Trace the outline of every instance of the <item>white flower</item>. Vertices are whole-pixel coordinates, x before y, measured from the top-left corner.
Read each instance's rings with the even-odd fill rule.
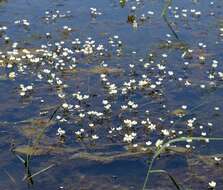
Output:
[[[10,72],[9,74],[9,78],[14,79],[16,75],[15,72]]]
[[[108,103],[108,100],[104,100],[101,102],[105,105],[109,104]]]
[[[135,11],[136,9],[135,5],[134,7],[133,5],[131,8],[132,11]]]
[[[161,131],[164,136],[169,136],[170,134],[170,133],[167,129],[164,129],[162,130]]]
[[[90,128],[93,128],[94,126],[93,122],[92,124],[91,122],[89,125]]]
[[[23,91],[21,91],[20,94],[20,96],[25,96],[25,92]]]
[[[141,88],[147,86],[149,82],[148,80],[140,80],[138,84]]]
[[[187,105],[182,105],[182,107],[181,105],[182,109],[187,109]]]
[[[134,20],[132,26],[134,27],[132,28],[137,28],[138,26],[138,24],[136,20]]]
[[[219,157],[214,157],[214,160],[217,162],[221,161],[221,158]]]
[[[84,118],[85,116],[85,114],[84,113],[80,113],[79,116],[80,118]]]
[[[208,134],[206,132],[202,132],[201,134],[202,136],[206,136]]]
[[[97,140],[99,137],[96,135],[92,135],[92,139],[95,140]]]
[[[131,133],[130,135],[126,134],[125,135],[123,139],[124,142],[128,142],[129,143],[133,141],[136,136],[136,133]]]
[[[149,118],[146,119],[148,120],[145,120],[141,121],[141,124],[146,126],[144,127],[146,127],[151,130],[152,130],[152,131],[156,129],[156,125],[151,122]]]
[[[171,77],[174,73],[173,71],[168,71],[168,73]]]
[[[146,144],[148,146],[149,146],[153,143],[151,141],[147,141]]]
[[[158,139],[155,144],[156,147],[160,148],[162,146],[163,142],[163,140]]]
[[[109,110],[111,108],[111,104],[108,104],[103,107],[107,110]]]
[[[137,125],[137,121],[128,119],[125,119],[124,122],[125,125],[130,128],[134,126],[135,125]]]
[[[209,181],[209,187],[214,188],[216,187],[216,182],[215,181],[211,181],[210,183]]]
[[[62,106],[64,109],[68,109],[69,105],[67,103],[63,103]]]
[[[75,133],[77,136],[81,136],[82,133],[80,131],[76,131]]]
[[[128,107],[126,105],[122,105],[121,108],[122,110],[126,110]]]
[[[66,131],[60,128],[58,128],[56,136],[57,135],[61,136],[65,135],[66,132],[64,132]]]

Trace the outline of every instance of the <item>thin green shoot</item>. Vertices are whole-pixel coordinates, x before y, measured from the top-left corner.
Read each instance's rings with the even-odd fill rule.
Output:
[[[195,141],[208,141],[206,140],[213,141],[223,141],[223,138],[215,138],[199,137],[182,137],[178,138],[170,140],[164,144],[157,150],[152,158],[152,159],[149,166],[145,180],[143,186],[142,190],[145,190],[148,180],[149,182],[149,177],[154,163],[157,157],[161,155],[160,154],[164,152],[166,148],[172,144],[176,143],[177,142]]]

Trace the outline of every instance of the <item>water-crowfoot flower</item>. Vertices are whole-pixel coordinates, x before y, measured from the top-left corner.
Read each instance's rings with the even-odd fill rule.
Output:
[[[14,79],[16,77],[16,73],[14,72],[10,72],[8,76],[9,76],[10,79]]]
[[[100,139],[98,138],[100,137],[95,134],[91,136],[92,138],[92,140],[95,140]]]
[[[191,128],[193,128],[194,124],[194,123],[196,120],[196,118],[192,118],[192,119],[187,120],[187,126]]]
[[[216,185],[216,182],[214,181],[212,181],[208,183],[210,189],[215,189]]]
[[[96,9],[98,8],[95,8],[91,7],[90,10],[90,15],[91,13],[92,17],[95,17],[99,15],[101,15],[103,14]]]
[[[136,135],[136,133],[133,133],[129,134],[125,134],[123,140],[125,142],[130,143],[135,139]]]
[[[128,101],[128,103],[127,103],[129,107],[129,108],[134,109],[138,108],[138,104],[137,104],[132,101]]]
[[[26,93],[32,92],[33,88],[32,84],[27,86],[23,85],[25,84],[20,84],[20,96],[24,96],[28,94]]]
[[[149,146],[153,143],[151,141],[147,141],[146,144],[148,146]]]
[[[83,138],[84,137],[84,133],[85,131],[82,127],[81,129],[75,132],[75,135],[79,138]]]
[[[169,136],[170,135],[170,131],[166,129],[162,129],[161,132],[164,136]]]
[[[164,140],[158,139],[155,144],[156,147],[159,148],[163,145],[163,141]]]
[[[129,128],[131,128],[136,125],[137,125],[138,122],[135,120],[126,119],[123,121],[125,125],[126,126]]]
[[[214,157],[214,160],[218,163],[223,159],[220,157]]]
[[[57,135],[61,137],[65,135],[66,134],[65,130],[61,129],[63,128],[58,128],[56,135]]]
[[[148,129],[152,131],[156,130],[156,125],[155,124],[151,122],[149,118],[145,119],[147,120],[143,120],[142,119],[141,124],[147,128]]]
[[[82,95],[81,92],[76,92],[78,93],[74,93],[71,95],[77,99],[77,100],[82,101],[89,99],[90,96],[88,95]]]

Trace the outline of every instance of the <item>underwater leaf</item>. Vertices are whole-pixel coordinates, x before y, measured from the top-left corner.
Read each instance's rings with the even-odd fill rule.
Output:
[[[189,151],[189,149],[183,147],[173,146],[168,146],[170,147],[166,147],[166,149],[164,150],[169,151],[176,153],[183,154],[184,153],[188,153]]]
[[[14,152],[21,154],[28,155],[37,156],[46,154],[47,152],[45,148],[39,148],[31,146],[19,146],[18,148],[17,146],[14,150]]]
[[[48,117],[47,119],[41,119],[37,118],[39,119],[34,119],[20,127],[20,131],[22,134],[23,135],[28,138],[32,138],[37,136],[41,131],[43,129],[47,128],[55,123],[53,122],[55,121],[49,121]]]
[[[24,145],[20,145],[22,146],[17,146],[13,151],[19,154],[21,154],[35,156],[50,154],[60,154],[71,153],[75,153],[83,150],[83,148],[78,148],[66,147],[50,146],[52,145],[46,146],[36,146]]]
[[[106,74],[119,73],[123,72],[123,70],[118,68],[104,67],[103,67],[98,66],[94,67],[90,69],[89,70],[90,73],[99,74]]]
[[[128,15],[127,22],[131,24],[133,24],[136,19],[137,18],[133,15]]]
[[[179,108],[180,109],[177,109],[171,112],[171,114],[177,116],[181,116],[186,115],[187,111],[183,109]]]
[[[126,4],[126,0],[120,0],[119,3],[120,1],[120,6],[123,8]]]

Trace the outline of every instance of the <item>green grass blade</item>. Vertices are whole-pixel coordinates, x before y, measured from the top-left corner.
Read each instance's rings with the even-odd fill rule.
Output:
[[[168,0],[163,9],[161,15],[162,17],[167,15],[167,11],[169,6],[172,4],[172,0]]]
[[[149,180],[149,176],[150,172],[152,169],[154,162],[159,155],[165,151],[165,148],[169,146],[174,143],[179,142],[185,142],[189,140],[196,141],[207,141],[205,140],[214,141],[223,141],[223,138],[215,138],[199,137],[181,137],[179,138],[178,138],[170,140],[161,146],[162,147],[158,149],[152,158],[151,162],[150,163],[148,170],[143,186],[142,190],[145,190],[147,183]]]

